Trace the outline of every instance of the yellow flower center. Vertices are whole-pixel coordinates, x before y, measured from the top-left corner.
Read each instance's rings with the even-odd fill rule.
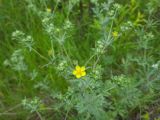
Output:
[[[84,66],[80,67],[81,66],[76,66],[75,70],[73,70],[73,75],[77,76],[76,77],[76,78],[80,78],[86,75],[85,68]]]
[[[118,37],[118,32],[114,31],[115,32],[112,32],[113,37]]]

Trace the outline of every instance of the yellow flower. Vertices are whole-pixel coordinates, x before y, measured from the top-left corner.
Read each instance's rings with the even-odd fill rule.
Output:
[[[48,52],[48,53],[49,56],[53,56],[54,54],[54,50],[52,49],[51,48]]]
[[[75,68],[74,72],[73,70],[73,75],[77,76],[76,77],[76,78],[80,78],[86,75],[85,69],[86,70],[84,66],[81,67],[77,65]]]
[[[118,32],[114,31],[113,33],[112,31],[112,36],[114,37],[118,37]]]
[[[50,12],[52,11],[51,8],[47,8],[46,10],[48,13],[52,13]]]

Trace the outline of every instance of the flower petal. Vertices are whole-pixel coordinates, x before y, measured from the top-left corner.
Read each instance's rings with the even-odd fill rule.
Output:
[[[75,70],[71,73],[74,75],[76,75],[77,71]]]
[[[86,74],[85,70],[83,73],[82,71],[82,76],[85,76]]]
[[[77,69],[78,71],[82,68],[81,67],[77,65],[76,67],[76,71]]]
[[[76,74],[76,78],[80,78],[81,76],[82,75]]]
[[[83,71],[87,70],[86,69],[85,66],[82,66],[81,69]]]

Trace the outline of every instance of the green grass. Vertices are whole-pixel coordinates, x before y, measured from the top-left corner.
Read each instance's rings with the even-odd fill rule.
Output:
[[[36,95],[38,97],[44,102],[45,106],[53,107],[56,100],[53,100],[52,95],[56,90],[60,91],[65,94],[68,89],[68,86],[73,86],[67,79],[74,79],[74,76],[70,74],[77,63],[82,67],[87,62],[94,53],[94,49],[98,48],[97,41],[102,40],[104,33],[109,33],[112,23],[112,22],[104,22],[106,13],[104,11],[98,19],[89,7],[102,9],[101,7],[97,7],[96,4],[92,4],[88,1],[83,1],[81,6],[79,2],[75,4],[69,14],[67,13],[68,1],[64,1],[56,5],[57,0],[38,0],[34,1],[34,5],[41,11],[46,11],[47,7],[52,9],[52,15],[55,9],[55,17],[52,21],[60,31],[58,34],[63,34],[63,29],[65,20],[69,20],[73,24],[72,28],[68,29],[66,34],[69,36],[64,43],[60,44],[54,39],[52,44],[50,37],[45,31],[42,22],[42,18],[45,16],[40,16],[31,9],[28,8],[28,3],[24,0],[0,0],[0,120],[12,119],[14,120],[31,119],[40,119],[37,113],[28,111],[21,106],[15,107],[20,104],[24,98],[28,98],[32,100]],[[154,71],[151,65],[158,63],[160,56],[159,52],[160,48],[160,29],[159,19],[160,17],[159,12],[160,4],[159,0],[151,0],[153,1],[146,0],[145,5],[143,0],[133,0],[129,1],[125,0],[119,1],[117,0],[116,2],[122,5],[122,8],[118,11],[116,16],[113,20],[113,25],[112,31],[117,31],[120,36],[114,39],[112,43],[106,48],[106,52],[100,56],[98,54],[89,61],[87,66],[87,75],[92,78],[92,66],[97,65],[101,65],[103,69],[100,81],[107,82],[114,76],[119,76],[123,73],[129,81],[133,79],[136,88],[142,92],[141,97],[137,100],[140,105],[136,105],[132,107],[126,108],[127,104],[118,103],[118,98],[119,94],[125,100],[125,96],[121,95],[117,90],[111,92],[111,101],[117,101],[117,106],[113,103],[111,110],[115,108],[112,112],[120,109],[121,115],[117,111],[117,116],[112,119],[123,119],[129,120],[137,117],[140,118],[145,113],[149,113],[154,120],[159,114],[160,81],[159,69]],[[4,61],[11,58],[12,53],[18,49],[22,49],[23,53],[28,69],[26,72],[19,71],[15,71],[9,66],[4,66]],[[16,41],[12,39],[12,33],[17,30],[23,31],[27,35],[31,35],[34,40],[34,48],[38,53],[29,51]],[[39,112],[43,116],[42,118],[47,120],[56,119],[63,119],[65,115],[62,108],[58,112],[53,110],[46,110]],[[46,67],[42,67],[49,63],[38,54],[40,54],[46,58],[51,59],[47,52],[53,48],[56,59],[56,62]],[[57,70],[58,65],[62,60],[67,61],[69,67],[67,72],[62,73]],[[76,119],[77,112],[73,108],[66,119]],[[134,25],[131,29],[124,31],[122,30],[122,26],[126,25],[128,21]],[[30,75],[33,70],[37,70],[38,74],[35,80],[31,80]],[[149,39],[149,33],[153,34],[154,38]],[[77,119],[81,119],[84,118],[80,114]],[[92,115],[85,119],[93,119]],[[96,61],[99,56],[100,58],[100,59],[96,65]],[[41,83],[40,87],[36,88],[34,87]],[[103,3],[105,0],[99,0],[98,2]],[[130,112],[123,115],[125,110]],[[135,97],[139,95],[139,94],[135,92]],[[153,107],[153,111],[149,106]],[[154,110],[155,114],[151,114]],[[131,93],[134,96],[133,90]],[[100,23],[103,22],[104,26]],[[45,87],[49,87],[46,90]],[[119,108],[123,106],[123,109]],[[113,116],[115,115],[111,114],[109,115]]]

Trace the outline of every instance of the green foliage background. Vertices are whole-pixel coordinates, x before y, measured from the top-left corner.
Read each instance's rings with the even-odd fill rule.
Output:
[[[46,109],[39,111],[39,114],[25,109],[19,104],[26,98],[33,101],[37,97],[42,101],[46,108],[55,106],[55,101],[60,97],[56,98],[54,93],[62,92],[62,94],[65,94],[69,86],[75,90],[74,86],[66,80],[75,78],[71,75],[72,71],[77,64],[83,66],[94,53],[94,49],[98,48],[96,43],[103,37],[101,20],[103,21],[105,26],[107,26],[103,32],[109,33],[112,22],[105,21],[105,12],[98,18],[95,17],[94,8],[101,9],[102,6],[96,6],[98,4],[106,3],[113,0],[60,0],[60,3],[55,0],[0,0],[0,120],[13,119],[13,120],[32,119],[44,119],[49,120],[58,119],[65,119],[66,113],[62,113],[63,107],[58,110]],[[104,95],[108,105],[104,106],[108,119],[117,119],[119,120],[124,119],[128,120],[135,119],[148,119],[145,114],[149,114],[150,118],[154,119],[158,118],[160,111],[159,103],[160,93],[160,68],[153,65],[160,65],[160,33],[160,26],[159,22],[160,16],[160,0],[115,0],[111,5],[117,3],[121,5],[121,9],[118,9],[116,17],[113,20],[113,26],[112,31],[118,32],[118,37],[113,40],[112,44],[108,46],[106,52],[101,56],[96,69],[100,73],[96,76],[102,83],[100,88],[95,85],[91,86],[96,88],[92,92],[80,101],[87,100],[91,98],[96,99],[92,93],[101,91],[101,87],[103,92],[113,86],[118,86],[114,90]],[[50,36],[44,31],[42,21],[42,16],[35,12],[29,8],[29,1],[33,1],[33,4],[40,10],[46,12],[46,8],[51,8],[51,14],[55,14],[54,23],[61,34],[63,34],[63,29],[65,21],[68,20],[74,25],[66,31],[68,36],[62,46],[56,42],[53,43],[54,51],[54,56],[58,55],[57,62],[46,67],[42,67],[48,63],[35,52],[31,52],[25,49],[23,51],[25,61],[28,67],[28,74],[21,71],[15,71],[9,66],[4,66],[4,61],[10,58],[14,51],[23,46],[16,41],[12,40],[12,33],[17,30],[23,31],[27,35],[33,36],[34,42],[34,49],[46,58],[50,59],[48,52],[51,48]],[[80,114],[73,108],[68,115],[67,119],[71,120],[82,119],[94,119],[98,120],[103,118],[92,117],[95,115],[94,114],[88,115]],[[94,75],[92,67],[97,59],[96,56],[87,64],[87,81],[91,80]],[[56,66],[61,60],[64,61],[70,62],[67,67],[67,71],[58,71]],[[93,103],[85,109],[94,109],[93,113],[97,113],[96,108],[100,108],[101,99],[89,102]],[[32,72],[34,75],[34,69],[38,74],[35,79],[31,80]],[[85,108],[82,104],[78,104],[82,112]],[[68,13],[69,1],[73,7]],[[64,103],[64,98],[60,98],[60,102]],[[101,66],[102,70],[98,69],[98,65]],[[115,83],[110,81],[115,79]],[[131,23],[133,27],[129,28]],[[107,85],[103,88],[103,84]],[[77,93],[72,95],[75,97]],[[76,102],[72,100],[68,102]],[[110,6],[109,10],[113,8]],[[69,60],[68,55],[72,61]],[[39,115],[44,116],[41,118]]]

